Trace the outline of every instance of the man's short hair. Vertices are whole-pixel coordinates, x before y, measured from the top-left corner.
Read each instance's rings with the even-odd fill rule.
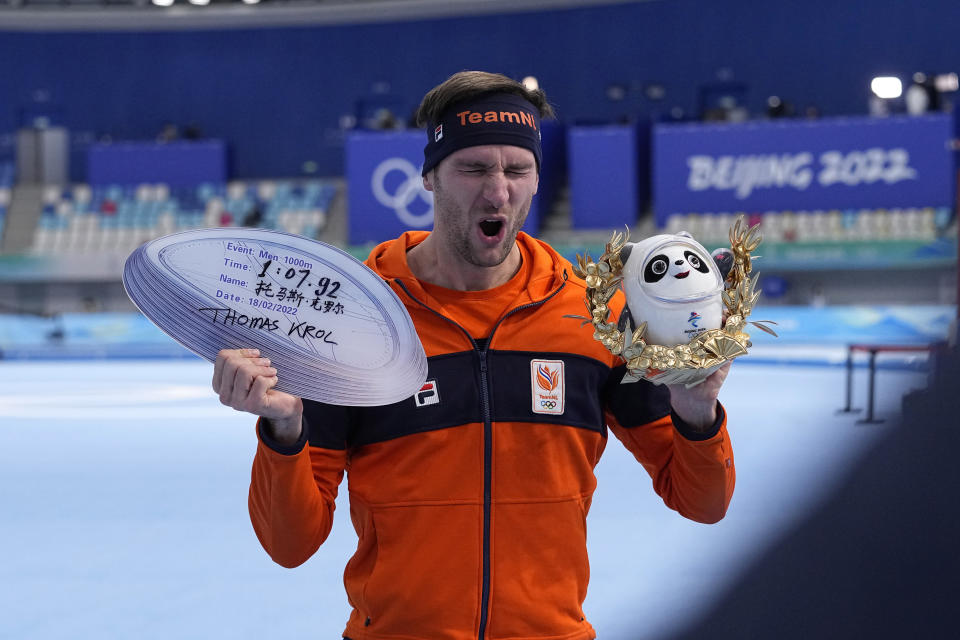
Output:
[[[416,113],[416,124],[421,127],[440,121],[445,111],[452,105],[490,94],[506,93],[521,96],[539,110],[541,119],[552,118],[554,113],[545,93],[540,89],[530,90],[520,83],[502,74],[479,71],[462,71],[452,75],[446,80],[429,91],[423,99]]]

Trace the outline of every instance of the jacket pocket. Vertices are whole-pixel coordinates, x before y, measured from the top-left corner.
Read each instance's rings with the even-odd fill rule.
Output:
[[[561,500],[524,503],[501,503],[496,505],[494,516],[492,595],[492,609],[490,619],[490,639],[566,635],[575,633],[585,625],[581,607],[586,595],[589,571],[586,547],[586,516],[588,501],[578,497]]]
[[[348,581],[348,590],[358,594],[350,600],[370,622],[369,629],[381,634],[424,635],[441,640],[463,639],[463,633],[474,629],[478,617],[481,574],[481,506],[471,505],[455,505],[379,507],[369,510],[357,556],[349,562],[348,569],[354,576]]]

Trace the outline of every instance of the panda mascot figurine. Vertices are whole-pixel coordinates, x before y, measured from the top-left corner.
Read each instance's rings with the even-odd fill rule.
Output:
[[[636,243],[628,243],[620,252],[622,267],[622,286],[628,303],[618,323],[621,330],[633,330],[642,323],[647,323],[644,339],[645,343],[671,347],[686,344],[704,331],[722,328],[724,304],[721,297],[725,278],[711,254],[686,231],[673,235],[655,235]]]

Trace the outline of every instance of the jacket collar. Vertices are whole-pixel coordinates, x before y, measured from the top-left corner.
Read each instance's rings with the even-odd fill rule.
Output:
[[[387,281],[400,280],[408,291],[415,297],[425,301],[429,296],[410,270],[406,257],[406,252],[421,242],[430,234],[426,231],[407,231],[395,239],[384,242],[374,248],[365,263]],[[538,302],[553,293],[566,279],[566,260],[547,244],[521,231],[517,237],[517,242],[522,245],[526,256],[532,256],[531,277],[523,300],[517,300],[518,304]]]

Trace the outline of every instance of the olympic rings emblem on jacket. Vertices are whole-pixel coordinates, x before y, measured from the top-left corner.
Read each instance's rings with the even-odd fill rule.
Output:
[[[540,399],[540,407],[548,409],[553,409],[557,407],[557,402],[553,400],[546,400]]]
[[[379,203],[386,207],[394,210],[398,218],[405,224],[414,228],[425,228],[433,223],[433,200],[431,194],[423,188],[420,172],[410,161],[400,157],[392,157],[381,162],[374,170],[371,177],[371,191]],[[403,175],[403,179],[397,187],[395,193],[388,193],[385,182],[388,175],[396,170]],[[418,197],[427,205],[427,210],[420,214],[415,214],[410,211],[409,207]]]

